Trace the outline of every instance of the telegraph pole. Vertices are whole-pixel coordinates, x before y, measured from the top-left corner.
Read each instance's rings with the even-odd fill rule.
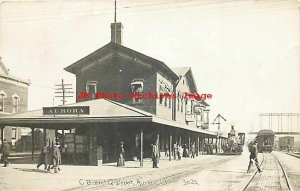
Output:
[[[223,116],[222,117],[219,113],[216,118],[214,120],[212,124],[217,124],[218,124],[218,131],[220,131],[220,127],[221,123],[220,119],[223,119],[225,122],[226,120]],[[216,123],[216,120],[218,120],[218,122]]]
[[[114,21],[114,28],[115,26],[114,30],[115,32],[114,36],[115,44],[117,42],[116,39],[117,26],[116,25],[116,8],[117,4],[116,6],[116,0],[115,1],[115,8]]]
[[[62,98],[61,102],[62,100],[62,105],[65,105],[66,101],[67,103],[66,98],[74,97],[72,96],[74,95],[69,95],[75,92],[69,90],[72,90],[72,84],[65,84],[63,79],[62,78],[61,84],[56,84],[56,89],[54,90],[58,90],[54,93],[59,95],[55,96],[56,97],[60,97]]]

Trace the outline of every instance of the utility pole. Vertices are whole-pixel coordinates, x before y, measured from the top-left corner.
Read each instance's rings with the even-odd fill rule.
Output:
[[[60,97],[62,98],[61,102],[62,100],[62,105],[65,105],[66,101],[67,103],[66,98],[69,97],[73,97],[73,95],[68,95],[75,92],[69,91],[72,90],[72,87],[69,87],[73,85],[71,84],[65,84],[63,79],[62,78],[61,84],[57,84],[54,86],[58,87],[54,90],[58,90],[54,93],[59,95],[55,96],[56,97]]]
[[[225,122],[226,120],[223,116],[222,117],[219,113],[216,118],[214,120],[212,124],[219,124],[218,125],[218,131],[220,131],[220,126],[221,124],[220,119],[223,119]],[[216,119],[218,122],[216,123]]]
[[[116,6],[116,0],[115,1],[115,8],[114,21],[114,28],[115,26],[114,30],[115,32],[114,36],[115,44],[117,42],[116,35],[117,30],[116,21],[116,8],[117,4]]]

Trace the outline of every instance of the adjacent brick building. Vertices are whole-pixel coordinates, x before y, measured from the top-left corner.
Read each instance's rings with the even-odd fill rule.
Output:
[[[4,65],[0,57],[0,117],[16,113],[26,112],[28,108],[28,88],[30,84],[30,80],[21,79],[10,74],[8,69]],[[0,134],[3,133],[8,142],[14,147],[17,144],[21,137],[22,132],[22,128],[18,128],[10,126],[6,126]]]

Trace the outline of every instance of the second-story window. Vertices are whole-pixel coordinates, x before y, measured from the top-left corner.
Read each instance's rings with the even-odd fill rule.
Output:
[[[159,87],[159,104],[162,105],[163,103],[164,95],[164,91],[161,85]]]
[[[144,80],[142,79],[135,79],[137,80],[133,80],[131,84],[131,88],[133,96],[132,96],[133,98],[132,103],[135,104],[142,104],[143,102],[142,96],[141,95],[143,94],[144,90]]]
[[[181,110],[180,109],[180,100],[181,99],[177,98],[177,111]]]
[[[6,96],[6,94],[2,91],[0,91],[0,112],[4,112],[4,99]]]
[[[97,91],[97,86],[98,82],[96,81],[88,81],[86,85],[86,91],[91,99],[95,99]]]
[[[12,113],[18,113],[19,111],[20,99],[18,95],[16,94],[15,93],[12,97],[13,101],[13,109]]]
[[[195,117],[194,108],[194,100],[188,99],[186,99],[185,110],[186,120],[187,122],[194,121]]]
[[[167,100],[167,97],[165,95],[164,100],[164,106],[167,107],[167,102],[168,104]]]
[[[12,134],[11,138],[14,139],[18,138],[17,137],[17,129],[16,128],[12,128]]]

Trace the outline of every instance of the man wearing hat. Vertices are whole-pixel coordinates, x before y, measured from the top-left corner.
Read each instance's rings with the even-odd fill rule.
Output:
[[[8,161],[8,157],[10,152],[10,145],[8,144],[6,139],[3,140],[2,149],[1,148],[2,152],[2,155],[4,163],[4,167],[7,167],[9,163]]]
[[[158,168],[157,164],[158,164],[160,154],[159,153],[158,141],[157,139],[153,145],[152,143],[152,154],[153,168]]]
[[[41,150],[41,152],[39,158],[39,164],[37,165],[37,169],[39,169],[39,168],[43,163],[44,165],[44,170],[48,169],[47,168],[48,162],[48,157],[49,151],[48,146],[46,141],[44,144],[44,146]]]
[[[248,146],[248,147],[250,154],[249,158],[250,158],[249,164],[248,167],[247,173],[250,173],[250,171],[252,163],[256,163],[255,164],[260,174],[262,171],[259,166],[257,156],[257,142],[256,138],[250,142]]]
[[[60,165],[61,163],[61,157],[60,148],[59,150],[60,143],[58,142],[54,145],[53,150],[53,155],[52,153],[53,161],[54,169],[54,173],[58,173],[57,169],[58,170],[60,170],[59,164]]]
[[[119,152],[119,158],[118,159],[117,166],[122,167],[120,166],[125,166],[125,157],[124,146],[124,142],[120,142],[120,146],[119,150],[118,154]]]

